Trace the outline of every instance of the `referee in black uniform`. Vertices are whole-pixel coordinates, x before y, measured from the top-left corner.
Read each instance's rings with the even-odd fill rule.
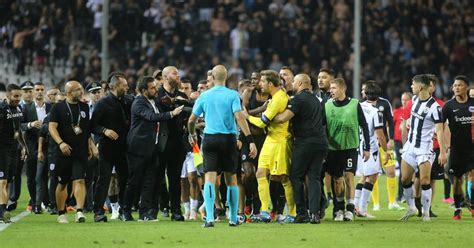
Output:
[[[311,84],[311,80],[309,76],[305,74],[299,74],[294,77],[293,84],[293,89],[296,93],[290,102],[286,111],[276,116],[274,122],[284,122],[291,119],[293,128],[294,140],[292,163],[289,176],[293,187],[294,195],[297,211],[297,215],[295,223],[305,223],[309,222],[316,224],[320,224],[321,190],[321,172],[323,160],[326,157],[328,149],[328,143],[325,130],[323,127],[323,109],[319,100],[310,92]],[[308,193],[309,209],[312,216],[308,216],[304,191],[304,183],[306,175],[308,178]]]

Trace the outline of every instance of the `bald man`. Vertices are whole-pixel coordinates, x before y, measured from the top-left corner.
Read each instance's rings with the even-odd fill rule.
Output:
[[[57,155],[56,171],[59,182],[56,191],[56,199],[58,210],[58,223],[64,224],[68,223],[65,210],[65,202],[68,194],[67,189],[68,184],[72,182],[73,186],[73,193],[77,202],[77,212],[75,218],[75,222],[85,222],[86,218],[83,213],[86,191],[84,179],[87,165],[88,157],[91,157],[92,153],[97,154],[97,149],[93,143],[90,135],[89,126],[89,108],[87,104],[80,101],[83,95],[83,89],[80,83],[76,81],[70,81],[65,84],[66,100],[55,104],[52,108],[50,113],[49,132],[53,140],[50,142],[55,142],[58,144],[60,151]]]
[[[323,109],[321,104],[317,97],[310,91],[311,87],[311,82],[310,77],[306,74],[298,74],[294,78],[292,87],[295,91],[295,95],[290,101],[286,110],[275,117],[272,122],[281,123],[291,120],[294,136],[292,161],[289,175],[293,188],[294,196],[297,212],[295,223],[307,223],[320,224],[321,176],[322,161],[326,157],[328,149],[328,143],[323,125]],[[303,184],[306,176],[308,179],[308,195],[309,205],[306,204]],[[310,217],[308,214],[308,210],[306,206],[309,206]]]
[[[206,124],[202,146],[203,156],[205,161],[204,166],[205,177],[204,194],[203,193],[206,212],[206,221],[203,227],[207,228],[214,227],[214,204],[216,197],[216,193],[217,173],[223,171],[225,176],[227,187],[227,197],[229,208],[229,226],[234,227],[239,224],[237,220],[238,200],[239,193],[236,174],[238,166],[238,152],[236,138],[238,132],[235,119],[242,130],[250,146],[250,156],[255,158],[257,154],[257,150],[241,107],[240,100],[238,93],[225,87],[225,83],[227,76],[227,71],[224,66],[218,65],[212,69],[213,82],[214,87],[205,92],[197,99],[188,123],[188,127],[190,134],[190,142],[193,146],[197,141],[197,135],[195,131],[196,124],[198,117],[204,114]]]
[[[186,153],[192,149],[182,142],[182,138],[185,133],[186,125],[186,121],[189,116],[189,112],[182,112],[170,120],[160,123],[160,131],[163,135],[160,138],[159,158],[160,167],[158,171],[157,180],[158,185],[166,188],[166,184],[159,184],[164,181],[165,171],[168,179],[169,191],[169,199],[171,215],[171,220],[180,221],[184,221],[184,217],[181,212],[181,189],[180,180],[182,167],[185,160]],[[158,90],[156,101],[157,101],[160,112],[165,111],[165,112],[174,110],[178,106],[183,105],[187,107],[191,107],[188,97],[185,93],[179,91],[180,81],[178,70],[175,66],[168,66],[162,69],[162,75],[163,85]],[[153,205],[156,206],[160,203],[160,209],[164,211],[163,207],[169,207],[167,201],[159,201],[160,195],[158,191],[154,196]]]

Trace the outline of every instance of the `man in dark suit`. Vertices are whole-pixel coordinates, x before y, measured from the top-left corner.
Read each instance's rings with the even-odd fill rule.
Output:
[[[183,142],[184,130],[186,126],[186,120],[189,116],[189,111],[187,114],[183,113],[172,120],[166,123],[168,134],[160,147],[160,164],[159,173],[157,177],[160,181],[164,182],[165,170],[168,179],[171,216],[171,220],[184,221],[184,217],[181,213],[180,197],[181,193],[180,177],[183,163],[186,155],[185,142]],[[188,101],[188,97],[184,93],[179,91],[179,87],[180,81],[177,68],[173,66],[167,66],[162,70],[163,83],[162,87],[158,90],[157,100],[160,107],[165,111],[170,111],[178,104],[183,104],[188,106],[192,106]],[[155,195],[154,204],[157,204],[157,196]]]
[[[51,109],[51,104],[45,102],[45,86],[43,83],[39,82],[34,84],[33,93],[34,97],[34,101],[29,104],[24,105],[23,112],[23,119],[21,127],[25,134],[25,140],[28,148],[29,154],[26,160],[26,165],[27,185],[30,196],[30,204],[34,204],[33,210],[35,214],[41,214],[41,204],[44,200],[45,205],[48,205],[47,188],[47,168],[44,166],[37,166],[38,146],[39,131],[42,125],[44,119]]]
[[[124,195],[124,201],[123,212],[121,217],[123,221],[132,221],[131,208],[136,197],[141,195],[140,206],[140,220],[145,221],[156,221],[156,218],[151,214],[153,194],[155,189],[155,178],[158,168],[158,140],[162,138],[160,135],[160,122],[168,120],[180,114],[183,108],[182,106],[168,112],[161,113],[155,102],[156,90],[155,81],[153,77],[145,77],[138,83],[138,89],[141,94],[134,100],[131,110],[131,124],[127,139],[128,148],[127,153],[129,168],[129,173],[126,187]]]
[[[103,208],[107,195],[110,183],[112,172],[114,166],[118,176],[119,194],[119,204],[123,206],[123,196],[125,189],[127,179],[128,169],[126,157],[127,146],[126,139],[130,122],[130,110],[132,102],[124,97],[128,90],[128,86],[126,76],[121,73],[113,73],[110,77],[109,83],[110,91],[105,97],[99,100],[95,106],[91,121],[93,133],[94,133],[99,145],[99,173],[95,188],[94,201],[95,222],[107,221]]]

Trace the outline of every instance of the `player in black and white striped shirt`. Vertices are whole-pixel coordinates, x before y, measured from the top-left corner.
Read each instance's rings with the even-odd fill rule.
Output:
[[[446,155],[443,136],[444,125],[440,106],[430,94],[429,89],[430,81],[428,76],[423,75],[416,75],[412,80],[412,90],[414,94],[413,103],[411,110],[411,126],[407,141],[403,149],[402,162],[402,175],[403,193],[409,207],[408,211],[400,220],[405,221],[418,213],[414,201],[414,196],[412,179],[415,172],[420,169],[420,176],[422,191],[423,217],[423,221],[430,221],[429,211],[431,204],[432,191],[430,182],[431,166],[434,160],[435,156],[433,152],[433,137],[435,129],[440,147],[440,153],[438,160],[440,164],[445,164],[446,160]]]

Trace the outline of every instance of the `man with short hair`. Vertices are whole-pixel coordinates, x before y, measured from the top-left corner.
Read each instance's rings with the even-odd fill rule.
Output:
[[[412,179],[415,172],[419,170],[421,187],[422,188],[421,199],[423,207],[423,221],[430,221],[430,210],[432,197],[431,182],[430,176],[431,172],[431,164],[434,162],[435,156],[432,151],[433,145],[432,139],[435,131],[436,131],[440,148],[440,152],[438,159],[440,165],[444,165],[446,161],[446,151],[444,145],[443,131],[444,131],[442,114],[440,105],[436,101],[430,94],[429,90],[430,84],[430,79],[426,74],[415,75],[412,81],[413,101],[411,112],[410,130],[408,135],[408,139],[404,147],[404,152],[402,156],[402,182],[404,190],[404,195],[409,207],[407,213],[399,220],[406,221],[418,212],[415,205]]]
[[[227,187],[227,197],[230,215],[229,218],[229,226],[238,226],[237,218],[239,190],[237,184],[237,178],[235,174],[237,170],[238,156],[236,137],[237,133],[236,120],[250,144],[250,156],[255,157],[257,153],[257,150],[249,130],[248,125],[243,114],[238,93],[225,87],[225,83],[227,76],[227,71],[225,67],[221,65],[217,65],[212,70],[213,81],[214,87],[201,95],[196,102],[188,122],[188,129],[190,133],[190,142],[193,146],[197,141],[197,135],[195,132],[195,125],[199,116],[204,113],[206,125],[204,132],[204,138],[202,142],[202,148],[204,160],[205,181],[203,197],[204,196],[206,212],[206,221],[203,227],[207,228],[214,227],[214,205],[216,194],[215,186],[218,172],[223,171],[225,176]]]
[[[60,92],[61,91],[57,88],[52,88],[48,90],[46,94],[47,98],[47,101],[52,104],[56,102],[56,97]]]
[[[49,205],[47,209],[48,213],[56,215],[57,213],[57,209],[55,192],[58,184],[57,172],[56,168],[57,160],[57,154],[59,149],[56,143],[52,140],[48,130],[48,127],[50,118],[50,114],[48,114],[43,121],[41,129],[39,130],[38,147],[38,167],[44,166],[47,168],[49,181],[48,184],[48,189]],[[62,92],[58,92],[52,102],[49,102],[53,105],[60,101],[63,94]]]
[[[207,86],[207,82],[206,80],[202,80],[198,82],[197,91],[201,94],[208,89]]]
[[[199,205],[198,201],[200,190],[198,180],[198,174],[194,162],[194,158],[193,154],[192,149],[188,144],[184,145],[187,146],[186,151],[187,151],[185,161],[183,162],[181,174],[181,199],[183,203],[185,212],[184,215],[185,220],[197,220],[197,213]],[[182,79],[180,86],[180,91],[186,95],[190,99],[191,94],[194,92],[192,88],[191,82],[187,79]]]
[[[396,170],[395,168],[396,164],[395,155],[393,150],[394,146],[394,138],[395,130],[393,116],[392,107],[389,101],[378,94],[377,98],[370,102],[381,112],[383,128],[382,130],[384,134],[388,150],[384,149],[378,149],[380,158],[379,162],[386,161],[386,156],[389,156],[387,164],[380,164],[386,173],[387,177],[386,182],[387,193],[389,201],[388,208],[390,210],[404,210],[405,208],[400,206],[396,201],[397,187]],[[373,207],[373,211],[380,211],[380,206],[378,180],[373,185],[372,197],[374,206]],[[365,100],[367,98],[366,89],[370,84],[371,92],[375,89],[380,88],[374,80],[368,80],[362,84],[361,94]]]
[[[24,161],[18,157],[17,165],[13,174],[13,178],[12,182],[9,187],[9,199],[7,207],[8,211],[14,211],[17,207],[17,202],[20,196],[21,192],[21,188],[22,172],[24,164]],[[20,85],[22,92],[22,98],[20,102],[20,107],[23,108],[27,104],[33,103],[33,93],[34,83],[30,81],[25,81]],[[33,205],[31,201],[35,199],[31,199],[27,207],[27,210],[30,211],[33,209]],[[19,154],[19,151],[16,153]]]
[[[292,96],[294,92],[293,85],[294,71],[288,66],[283,66],[280,70],[279,75],[282,80],[283,86],[283,87],[288,95],[291,96]]]
[[[130,129],[127,136],[127,160],[129,168],[127,182],[124,192],[124,196],[121,219],[124,221],[134,221],[131,211],[135,199],[140,198],[139,220],[144,221],[158,221],[153,211],[155,207],[153,201],[158,187],[156,175],[158,174],[160,141],[163,137],[161,134],[161,127],[162,121],[169,120],[179,115],[184,107],[181,106],[167,112],[162,112],[159,108],[155,101],[157,91],[154,77],[144,77],[138,84],[138,88],[140,95],[135,98],[131,108],[131,118]]]
[[[474,98],[469,98],[468,94],[468,90],[470,79],[463,75],[459,75],[455,77],[452,89],[454,94],[454,98],[446,102],[442,110],[444,120],[448,122],[448,126],[450,130],[450,148],[449,157],[450,165],[448,173],[454,176],[453,187],[455,209],[453,219],[456,220],[461,220],[461,206],[464,197],[463,190],[463,174],[470,173],[471,185],[467,189],[470,193],[470,208],[472,217],[474,217],[474,189],[473,185],[474,167],[474,132],[473,128],[474,124]]]
[[[283,186],[288,207],[288,214],[285,221],[290,223],[294,222],[296,215],[296,209],[293,194],[293,189],[289,176],[291,148],[291,135],[288,129],[289,125],[288,121],[281,123],[273,123],[271,122],[277,114],[284,112],[287,106],[289,98],[281,87],[281,81],[277,72],[272,70],[266,70],[261,72],[261,84],[263,92],[270,94],[272,98],[268,105],[267,109],[262,113],[260,117],[251,116],[246,113],[246,117],[250,123],[260,128],[267,128],[267,135],[265,140],[259,157],[256,175],[258,184],[259,197],[262,205],[260,214],[256,220],[266,222],[270,222],[271,218],[269,210],[270,200],[270,188],[268,176],[273,180],[282,184]]]
[[[376,183],[378,176],[381,172],[381,167],[389,162],[389,156],[385,156],[383,160],[381,160],[380,149],[387,149],[387,144],[386,137],[384,133],[383,114],[376,106],[376,105],[381,93],[381,89],[377,84],[371,83],[366,83],[363,91],[363,95],[366,100],[360,104],[364,113],[365,118],[367,122],[370,140],[365,140],[361,136],[361,142],[360,149],[362,152],[364,143],[369,143],[371,156],[368,161],[362,162],[360,171],[362,172],[362,176],[359,182],[356,186],[355,197],[355,205],[357,210],[357,216],[371,218],[374,216],[369,215],[367,208],[370,196],[373,192],[374,184]]]
[[[99,162],[98,179],[95,185],[94,196],[94,211],[95,215],[94,222],[107,222],[107,218],[104,213],[103,206],[106,200],[112,174],[113,166],[118,176],[119,195],[118,199],[111,199],[113,204],[112,208],[118,209],[116,205],[118,200],[118,204],[123,206],[123,195],[125,191],[127,176],[128,178],[128,168],[126,155],[127,147],[127,142],[126,138],[128,133],[130,122],[130,110],[132,103],[125,96],[128,90],[128,83],[124,74],[117,72],[110,75],[109,85],[110,89],[108,94],[96,103],[91,120],[92,129],[98,143],[99,151]]]
[[[293,128],[294,142],[292,161],[289,176],[293,187],[297,212],[295,223],[307,223],[320,224],[321,190],[321,172],[323,160],[326,156],[328,143],[325,131],[323,127],[323,109],[321,103],[311,92],[311,78],[306,74],[299,74],[294,77],[292,89],[295,91],[295,96],[291,99],[287,109],[282,113],[276,116],[273,121],[279,123],[291,120]],[[307,190],[308,202],[305,198],[304,184],[306,177],[308,178],[307,185]]]
[[[317,78],[317,82],[319,90],[317,96],[321,99],[321,103],[324,105],[331,97],[330,92],[330,83],[333,78],[335,74],[333,70],[327,68],[323,68],[319,70]],[[332,191],[332,181],[330,176],[327,172],[326,165],[324,162],[322,172],[322,176],[323,180],[321,180],[322,186],[322,192],[321,196],[322,196],[321,202],[322,206],[321,210],[321,218],[323,218],[325,214],[325,210],[329,205],[333,198]],[[325,189],[327,193],[327,197],[324,191]]]
[[[254,158],[249,157],[250,149],[248,142],[241,136],[242,147],[241,151],[242,169],[243,173],[242,178],[242,182],[245,189],[245,194],[247,199],[246,208],[248,209],[247,214],[251,214],[255,216],[259,215],[261,204],[258,195],[258,191],[256,175],[256,171],[258,167],[258,160],[259,154]],[[242,95],[242,104],[248,111],[248,115],[257,116],[265,111],[269,97],[269,93],[263,92],[260,83],[257,82],[253,88],[249,88],[244,91]],[[250,131],[254,139],[258,151],[261,151],[266,136],[264,129],[249,124]],[[252,75],[252,84],[257,78],[260,79],[260,74],[256,75],[255,71]],[[253,212],[249,210],[252,209],[251,205],[253,202]]]
[[[179,91],[180,91],[186,95],[189,98],[191,94],[193,91],[192,85],[189,79],[182,79],[181,82]]]
[[[42,212],[41,204],[49,205],[47,195],[47,170],[46,166],[38,166],[38,152],[37,154],[38,144],[39,132],[45,117],[50,112],[51,104],[45,101],[45,85],[40,82],[34,84],[33,93],[34,101],[23,106],[23,118],[21,127],[24,132],[26,142],[30,156],[25,161],[26,166],[27,184],[33,210],[34,214],[41,214]]]
[[[6,87],[7,93],[7,99],[0,102],[0,221],[6,224],[11,223],[10,214],[7,210],[8,192],[8,183],[10,182],[15,171],[15,163],[17,163],[18,151],[18,144],[21,144],[23,148],[22,153],[26,155],[26,147],[20,127],[22,116],[22,112],[19,106],[22,92],[20,87],[14,84],[10,84]]]
[[[329,144],[329,150],[326,162],[327,170],[334,183],[334,221],[352,221],[354,217],[354,213],[355,209],[353,192],[348,192],[348,201],[347,208],[345,205],[345,192],[344,179],[349,184],[354,185],[353,179],[357,168],[357,149],[360,143],[359,136],[359,127],[362,131],[364,140],[369,140],[369,135],[367,125],[363,111],[358,100],[346,96],[347,87],[343,78],[337,78],[332,80],[330,86],[331,100],[325,103],[326,126]],[[366,161],[370,158],[370,143],[365,143],[363,149],[363,160]]]
[[[65,210],[65,202],[67,198],[67,186],[72,180],[72,184],[73,193],[76,199],[77,205],[75,220],[77,223],[85,222],[86,218],[83,212],[86,192],[85,183],[85,173],[87,165],[87,160],[94,154],[98,154],[90,136],[90,130],[89,109],[86,103],[79,102],[83,94],[83,89],[80,83],[76,81],[68,81],[65,86],[65,91],[67,95],[66,100],[53,105],[50,116],[49,129],[50,134],[54,141],[58,144],[60,152],[57,155],[57,174],[59,182],[56,191],[56,198],[58,210],[58,223],[64,224],[68,223]]]
[[[182,215],[180,201],[181,191],[180,178],[182,166],[185,159],[186,153],[183,138],[185,127],[185,121],[187,114],[181,113],[177,116],[163,124],[161,128],[162,132],[167,132],[167,136],[164,136],[161,141],[160,151],[160,168],[157,176],[160,183],[164,181],[165,172],[168,179],[171,217],[171,220],[184,221],[184,216]],[[162,70],[163,80],[163,86],[158,90],[157,97],[157,101],[160,108],[164,111],[171,111],[178,105],[183,105],[190,106],[187,95],[179,91],[180,78],[177,67],[171,66],[167,66]],[[158,204],[158,195],[155,199],[156,206]]]
[[[319,70],[318,77],[317,82],[318,80],[318,86],[320,90],[320,96],[322,100],[323,105],[324,104],[331,98],[330,93],[330,82],[334,79],[335,75],[334,71],[331,69],[325,68],[323,68]]]

